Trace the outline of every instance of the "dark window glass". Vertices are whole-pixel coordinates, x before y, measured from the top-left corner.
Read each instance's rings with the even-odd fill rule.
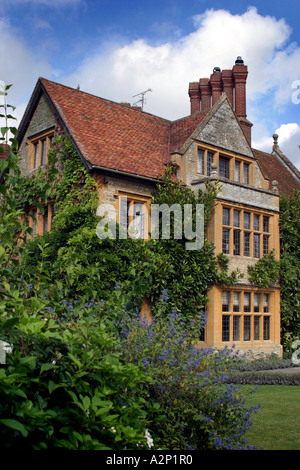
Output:
[[[244,232],[244,256],[250,256],[250,232]]]
[[[207,152],[207,175],[210,176],[211,174],[211,165],[213,162],[213,154],[211,152]]]
[[[259,231],[259,215],[255,214],[253,216],[253,229],[257,231]]]
[[[243,181],[245,184],[249,184],[249,165],[250,164],[244,163],[243,168]]]
[[[263,216],[263,231],[268,233],[269,231],[269,217],[267,216]]]
[[[269,237],[268,235],[264,235],[263,238],[263,254],[264,256],[268,254],[269,254]]]
[[[224,157],[220,157],[219,160],[219,176],[225,178],[229,178],[229,159],[228,159]]]
[[[268,316],[264,316],[263,329],[263,336],[264,340],[270,340],[270,317]]]
[[[223,253],[225,254],[229,254],[229,229],[223,229],[222,247]]]
[[[234,235],[234,247],[233,254],[236,255],[240,255],[240,230],[234,230],[233,237]]]
[[[222,320],[222,341],[229,341],[230,339],[230,316],[228,315],[223,315]]]
[[[260,256],[260,235],[258,234],[254,234],[253,243],[254,241],[253,248],[254,251],[253,255],[255,258],[259,258]]]
[[[228,208],[223,208],[223,225],[230,225],[230,209]]]
[[[259,340],[260,338],[260,316],[254,316],[254,340]]]
[[[251,335],[251,316],[246,316],[248,315],[244,316],[244,341],[250,341]]]
[[[246,229],[250,229],[250,213],[246,212],[244,212],[244,228]]]
[[[233,341],[239,341],[240,339],[240,316],[234,316],[233,319]]]

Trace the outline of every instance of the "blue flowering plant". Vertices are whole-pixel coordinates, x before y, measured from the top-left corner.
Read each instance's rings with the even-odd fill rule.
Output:
[[[174,306],[171,315],[162,313],[169,301],[167,292],[163,290],[160,303],[161,314],[154,318],[151,323],[141,319],[139,313],[126,313],[119,327],[122,340],[122,349],[125,359],[136,364],[152,378],[154,383],[148,386],[149,400],[157,401],[166,414],[166,420],[156,423],[155,433],[159,436],[158,444],[163,448],[172,449],[245,449],[251,448],[243,437],[251,425],[251,416],[257,410],[245,406],[246,395],[238,388],[226,382],[226,370],[229,364],[241,360],[239,352],[228,348],[218,351],[208,348],[198,348],[199,332],[206,322],[206,312],[200,312],[188,325]]]

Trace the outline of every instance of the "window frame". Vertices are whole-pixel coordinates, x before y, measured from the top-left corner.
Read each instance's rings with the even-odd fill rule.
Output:
[[[29,150],[29,159],[30,163],[29,164],[30,170],[36,170],[40,167],[44,167],[48,162],[48,153],[53,142],[55,135],[55,128],[50,128],[40,133],[35,135],[28,138]]]
[[[243,289],[225,289],[221,291],[222,299],[222,311],[221,334],[222,342],[245,342],[258,341],[262,342],[271,340],[272,328],[271,329],[273,315],[271,311],[272,305],[272,297],[275,292],[266,291],[268,292],[260,291],[258,292],[245,290]],[[243,306],[239,312],[234,307],[238,296]],[[250,303],[250,308],[246,310],[244,306],[245,300],[245,295],[249,295]],[[264,295],[268,296],[268,306],[267,310],[262,309]],[[259,294],[259,312],[254,308],[257,303],[254,299],[255,294]],[[226,299],[226,309],[223,308],[224,299],[223,296],[224,291]],[[224,324],[227,329],[224,331]]]
[[[149,232],[149,226],[150,206],[151,200],[150,196],[143,196],[135,194],[120,191],[117,196],[118,198],[118,223],[124,227],[127,232],[127,236],[136,239],[140,239],[147,240]],[[142,225],[140,234],[142,235],[138,237],[134,237],[134,226],[136,218],[135,207],[137,204],[141,205],[141,221]],[[122,217],[124,217],[124,214],[122,214],[122,204],[126,203],[127,211],[127,216],[126,227],[122,221]],[[128,232],[128,228],[130,231],[130,226],[133,226],[132,237]]]
[[[231,204],[220,202],[221,207],[222,227],[222,238],[221,251],[226,254],[251,258],[258,259],[270,253],[273,247],[274,239],[272,235],[273,219],[273,215],[262,212],[258,213],[257,210],[253,210],[239,206]],[[270,232],[264,232],[263,228],[268,229]],[[239,235],[237,230],[240,231]]]

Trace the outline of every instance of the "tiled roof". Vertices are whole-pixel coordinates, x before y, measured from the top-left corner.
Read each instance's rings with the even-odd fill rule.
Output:
[[[287,196],[291,195],[294,189],[300,190],[300,179],[298,179],[295,173],[292,169],[289,169],[289,164],[286,164],[281,161],[280,160],[279,156],[275,154],[271,154],[254,149],[253,148],[253,152],[258,161],[264,176],[270,179],[270,182],[277,179],[278,185],[279,194]]]
[[[166,164],[171,162],[171,152],[180,148],[202,120],[205,114],[201,113],[183,118],[173,122],[142,111],[129,105],[114,102],[41,78],[40,81],[66,127],[73,138],[82,156],[93,166],[98,166],[151,178],[157,178],[164,173]]]
[[[170,121],[125,104],[113,102],[82,91],[40,78],[26,110],[18,131],[19,143],[22,139],[27,125],[42,93],[47,95],[57,116],[64,128],[71,136],[80,154],[90,167],[100,167],[149,178],[155,179],[164,173],[166,164],[171,162],[171,153],[182,149],[204,118],[209,116],[209,112],[203,113],[199,112],[174,121]],[[264,175],[271,180],[278,180],[279,193],[289,195],[295,188],[300,189],[299,179],[293,170],[289,171],[289,161],[285,158],[279,158],[280,151],[275,155],[251,149],[259,163]]]
[[[170,154],[171,146],[181,146],[189,136],[192,127],[197,125],[197,119],[190,117],[180,120],[173,125],[171,121],[161,118],[124,104],[114,102],[49,81],[45,79],[40,79],[45,90],[55,107],[68,130],[75,141],[83,157],[92,165],[139,175],[151,178],[155,178],[164,173],[166,163],[171,163]],[[179,128],[175,138],[171,131],[175,127]],[[181,127],[179,121],[184,121]]]

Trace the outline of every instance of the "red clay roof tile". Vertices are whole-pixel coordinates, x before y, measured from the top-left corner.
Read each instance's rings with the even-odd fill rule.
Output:
[[[278,186],[279,194],[287,196],[291,195],[294,189],[300,190],[300,182],[293,173],[293,172],[288,169],[286,165],[282,163],[277,155],[264,152],[254,149],[252,149],[254,154],[258,161],[260,165],[262,171],[265,177],[269,178],[271,183],[274,179],[278,182]]]

